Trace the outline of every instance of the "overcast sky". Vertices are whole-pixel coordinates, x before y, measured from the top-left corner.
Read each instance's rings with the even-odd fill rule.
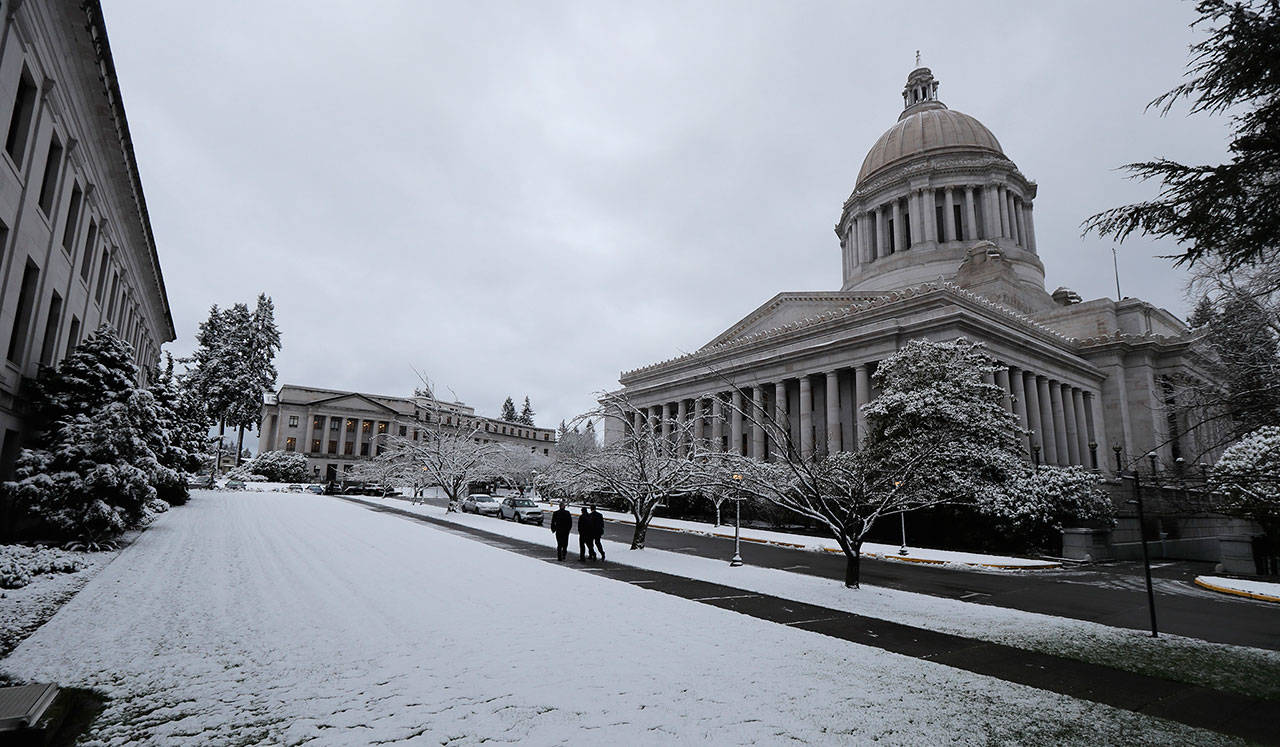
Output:
[[[1067,285],[1087,299],[1114,294],[1110,242],[1080,237],[1079,222],[1096,211],[1152,195],[1153,189],[1126,181],[1117,165],[1154,156],[1213,163],[1225,156],[1226,121],[1143,112],[1147,101],[1180,81],[1192,41],[1193,6],[1166,0],[1051,3],[623,2],[329,2],[105,0],[106,19],[179,338],[169,349],[184,355],[209,307],[272,295],[285,346],[277,359],[281,382],[399,395],[413,391],[416,368],[484,414],[496,415],[503,398],[531,396],[539,425],[551,426],[591,406],[593,393],[616,385],[619,372],[696,349],[777,292],[840,288],[840,250],[833,228],[867,150],[901,112],[901,90],[917,49],[940,82],[941,101],[986,123],[1022,172],[1039,184],[1035,222],[1049,290]],[[1119,249],[1122,290],[1185,315],[1184,274],[1160,258],[1175,247],[1132,239]]]

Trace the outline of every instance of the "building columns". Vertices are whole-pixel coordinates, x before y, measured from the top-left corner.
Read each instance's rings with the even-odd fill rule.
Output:
[[[1035,231],[1034,227],[1032,205],[1030,202],[1025,202],[1023,206],[1024,214],[1024,227],[1025,231],[1024,240],[1024,246],[1033,253],[1036,253]]]
[[[841,451],[841,430],[838,385],[838,376],[836,370],[825,372],[826,392],[825,408],[826,412],[826,454],[833,454]]]
[[[1010,381],[1008,368],[1002,367],[995,372],[995,378],[996,384],[1002,389],[1002,405],[1007,412],[1013,411],[1010,389]]]
[[[938,242],[937,231],[936,201],[935,190],[931,188],[925,188],[922,193],[921,212],[921,219],[924,225],[923,239],[928,242]]]
[[[723,435],[724,418],[723,415],[723,402],[718,392],[712,395],[712,440],[711,451],[718,452],[724,450]]]
[[[752,431],[752,452],[751,456],[755,459],[763,460],[765,455],[765,410],[764,391],[762,385],[756,383],[752,388],[752,420],[754,421]]]
[[[886,207],[880,206],[876,211],[877,218],[876,231],[876,253],[874,258],[885,258],[888,254],[888,235]]]
[[[968,223],[968,231],[965,232],[967,240],[973,240],[979,238],[978,225],[976,216],[977,212],[975,205],[975,190],[973,186],[965,186],[965,217]]]
[[[903,216],[902,211],[901,200],[895,199],[892,204],[893,216],[893,244],[890,253],[897,253],[905,250],[905,236]]]
[[[1057,459],[1057,464],[1064,466],[1070,464],[1064,410],[1061,395],[1061,383],[1056,381],[1049,381],[1049,398],[1051,409]]]
[[[944,226],[945,236],[940,238],[941,242],[955,241],[959,238],[956,231],[956,227],[954,218],[953,195],[953,188],[949,186],[944,188],[944,198],[943,202],[944,216]]]
[[[1073,408],[1075,412],[1075,416],[1077,432],[1077,447],[1080,454],[1080,464],[1092,468],[1089,444],[1092,440],[1087,425],[1087,418],[1084,406],[1084,398],[1082,389],[1072,387],[1071,391]]]
[[[1041,460],[1045,463],[1051,464],[1056,463],[1056,442],[1054,436],[1052,421],[1052,410],[1049,398],[1047,378],[1037,375],[1032,375],[1032,385],[1035,390],[1035,400],[1037,407],[1037,428],[1038,444],[1040,448]]]
[[[687,441],[689,431],[688,422],[688,413],[686,400],[682,398],[677,402],[676,409],[676,454],[682,458],[687,455],[689,445]]]
[[[691,428],[692,444],[692,451],[696,452],[705,449],[705,410],[703,396],[696,396],[694,400],[692,430]]]
[[[1029,430],[1029,424],[1024,375],[1021,369],[1017,367],[1009,366],[1008,373],[1011,385],[1011,394],[1013,402],[1014,411],[1018,418],[1019,426],[1025,431]],[[1029,457],[1030,435],[1020,436],[1019,440],[1023,443]]]
[[[870,390],[869,365],[864,363],[855,366],[855,436],[853,445],[855,450],[860,450],[861,445],[867,434],[867,424],[861,408],[870,401]]]
[[[1076,465],[1084,463],[1084,456],[1080,449],[1079,433],[1074,402],[1072,394],[1073,388],[1064,382],[1061,386],[1061,393],[1065,422],[1067,449],[1069,464]]]
[[[744,397],[741,389],[735,386],[732,391],[731,410],[731,438],[732,442],[728,451],[732,454],[743,455],[743,419]]]
[[[812,417],[812,398],[811,383],[807,375],[800,375],[799,380],[800,389],[799,410],[800,434],[800,450],[802,459],[807,459],[811,457],[813,452],[814,439]]]
[[[779,380],[775,385],[775,423],[777,431],[775,439],[776,454],[781,458],[785,457],[786,451],[788,447],[790,430],[787,412],[787,398],[785,380]]]

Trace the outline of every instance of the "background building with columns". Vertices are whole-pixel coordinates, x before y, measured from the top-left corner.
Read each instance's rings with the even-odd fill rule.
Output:
[[[313,479],[335,480],[354,469],[356,462],[370,460],[384,450],[389,436],[398,436],[415,440],[438,428],[474,430],[476,443],[498,443],[548,457],[556,442],[555,430],[476,415],[475,409],[462,403],[438,400],[429,396],[398,397],[284,384],[278,392],[267,395],[261,416],[259,452],[275,450],[303,453],[307,458]]]
[[[1082,465],[1114,472],[1117,446],[1126,461],[1152,453],[1166,465],[1179,457],[1210,459],[1207,434],[1179,433],[1173,408],[1174,381],[1199,375],[1189,329],[1171,313],[1138,299],[1083,301],[1064,287],[1047,293],[1032,216],[1037,186],[1006,156],[995,136],[977,119],[946,107],[938,98],[938,83],[924,67],[911,71],[903,91],[904,111],[870,149],[835,226],[842,257],[841,290],[779,293],[694,353],[622,373],[620,380],[625,397],[652,418],[683,421],[716,448],[768,459],[780,447],[768,433],[736,414],[746,404],[773,415],[805,454],[857,449],[866,429],[858,409],[877,395],[871,382],[877,363],[911,339],[951,340],[961,336],[984,343],[1001,367],[991,379],[1006,391],[1005,404],[1028,431],[1026,456],[1053,465]],[[622,426],[610,424],[606,440],[623,437]]]

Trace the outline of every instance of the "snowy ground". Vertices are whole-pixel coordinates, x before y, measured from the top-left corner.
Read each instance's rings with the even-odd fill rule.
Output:
[[[1280,602],[1280,583],[1212,576],[1199,576],[1194,580],[1197,584],[1210,589],[1230,593],[1234,592],[1264,601]]]
[[[723,584],[742,589],[920,627],[1071,658],[1125,670],[1199,684],[1254,697],[1280,698],[1280,651],[1213,643],[1166,633],[1154,640],[1143,632],[1090,622],[865,585],[858,591],[846,590],[839,581],[779,570],[746,566],[731,569],[726,562],[659,550],[629,551],[630,528],[622,533],[627,542],[604,541],[611,561]],[[380,503],[554,547],[554,539],[548,529],[468,514],[446,513],[443,508],[422,504],[415,506],[399,500],[364,498],[368,503]],[[576,553],[576,535],[570,543]]]
[[[933,549],[908,546],[906,556],[900,553],[901,545],[890,545],[867,542],[862,546],[862,555],[885,560],[1009,570],[1057,569],[1062,566],[1055,562],[1015,557]],[[843,553],[835,539],[751,528],[742,528],[739,535],[743,541],[765,543],[807,550]],[[726,537],[732,537],[734,531],[732,523],[718,527],[702,522],[664,518],[659,518],[650,522],[651,527],[676,531]],[[603,510],[599,511],[607,520],[634,526],[634,519],[629,513]],[[733,506],[726,504],[725,514],[732,521]],[[553,504],[543,502],[544,511],[555,510]]]
[[[111,698],[89,736],[93,743],[120,744],[475,742],[490,740],[548,743],[782,742],[993,743],[1133,742],[1214,744],[1227,741],[1218,735],[833,639],[523,557],[332,498],[304,495],[196,491],[191,504],[160,519],[5,661],[0,669],[17,677],[98,688]]]
[[[15,589],[0,589],[0,657],[9,652],[25,637],[51,617],[61,605],[82,587],[107,563],[117,555],[114,551],[73,553],[85,565],[79,571],[65,573],[43,573],[33,576],[26,585]]]

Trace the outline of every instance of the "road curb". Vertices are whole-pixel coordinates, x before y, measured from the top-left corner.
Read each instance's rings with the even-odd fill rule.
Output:
[[[1262,601],[1276,603],[1280,603],[1280,597],[1277,597],[1220,586],[1204,581],[1198,577],[1193,581],[1196,585],[1209,590],[1221,593]]]

